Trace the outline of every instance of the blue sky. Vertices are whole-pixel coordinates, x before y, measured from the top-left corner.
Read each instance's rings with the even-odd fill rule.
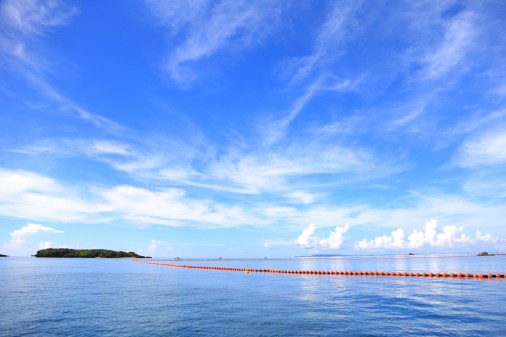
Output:
[[[0,5],[0,253],[26,256],[43,247],[102,248],[129,250],[161,257],[277,257],[316,254],[380,254],[384,253],[506,251],[506,7],[502,1],[176,1],[4,1]]]

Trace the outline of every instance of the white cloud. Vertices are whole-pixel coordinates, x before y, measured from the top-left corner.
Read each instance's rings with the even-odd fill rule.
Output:
[[[80,189],[59,184],[47,177],[30,172],[1,170],[0,175],[0,186],[5,186],[0,192],[0,215],[19,218],[64,222],[77,222],[94,223],[113,220],[149,224],[160,224],[172,226],[179,226],[188,222],[198,226],[227,227],[250,223],[266,223],[253,211],[247,211],[243,206],[220,203],[204,199],[195,199],[187,196],[182,189],[170,189],[150,190],[128,185],[121,185],[108,188],[99,188],[92,186]],[[31,226],[22,230],[35,229],[39,227]]]
[[[222,183],[227,183],[240,189],[245,193],[256,194],[268,191],[285,191],[292,193],[293,188],[290,184],[290,180],[322,174],[336,175],[347,173],[360,179],[368,179],[370,175],[385,174],[385,169],[381,167],[372,153],[364,148],[355,148],[326,143],[311,139],[305,139],[251,152],[246,149],[231,152],[231,154],[211,164],[208,175]],[[347,176],[345,181],[350,181],[352,176]]]
[[[130,153],[129,146],[117,142],[113,142],[109,140],[98,140],[100,141],[95,141],[91,143],[88,151],[92,154],[97,154],[101,155],[105,154],[110,155],[129,155]]]
[[[253,214],[245,212],[243,208],[239,206],[219,204],[210,201],[187,198],[183,190],[175,189],[168,189],[157,191],[153,191],[126,185],[122,185],[103,191],[99,194],[105,200],[110,212],[115,212],[122,218],[130,221],[157,224],[162,224],[172,226],[179,226],[186,222],[198,223],[213,227],[224,227],[235,226],[252,221],[255,217]]]
[[[26,244],[29,237],[33,236],[39,233],[63,233],[63,231],[58,230],[54,228],[45,226],[38,224],[28,223],[27,225],[21,228],[10,233],[11,239],[9,242],[3,245],[5,249],[16,249]],[[45,242],[49,245],[52,244],[49,242]],[[46,243],[40,243],[39,246]]]
[[[54,228],[45,226],[38,224],[37,224],[30,223],[18,230],[13,231],[10,235],[14,238],[23,238],[36,234],[40,232],[61,233],[63,233],[63,231],[58,230]]]
[[[413,227],[406,226],[406,218],[412,223],[424,223],[428,214],[436,216],[443,222],[458,223],[470,230],[482,230],[475,225],[481,223],[493,223],[500,227],[506,224],[499,219],[506,219],[506,211],[502,203],[496,204],[454,195],[413,194],[403,196],[402,202],[404,206],[389,209],[361,203],[335,204],[326,202],[321,198],[318,202],[296,205],[293,198],[299,198],[311,200],[311,196],[297,194],[295,189],[290,189],[291,181],[281,182],[266,178],[261,188],[263,196],[242,196],[234,201],[219,201],[215,198],[194,197],[192,189],[170,188],[143,188],[131,185],[101,186],[88,185],[80,186],[68,186],[45,176],[31,172],[0,170],[0,216],[56,222],[102,223],[135,224],[141,226],[156,224],[168,226],[192,226],[204,228],[235,227],[274,228],[285,231],[292,231],[314,221],[324,227],[332,227],[336,222],[377,229],[384,228],[403,228],[405,233],[411,233]],[[302,237],[299,242],[302,246],[311,245],[326,247],[338,246],[340,234],[337,232],[326,240],[308,241]],[[413,233],[412,242],[425,242],[426,234],[422,232],[423,236],[418,241]],[[464,239],[457,228],[455,236]],[[260,174],[251,168],[250,175]],[[255,188],[252,180],[246,187]],[[447,238],[453,233],[442,231]],[[385,245],[379,238],[377,246]],[[439,242],[444,242],[445,236],[440,236]],[[268,196],[272,202],[265,201],[264,196]],[[309,188],[308,193],[315,193]]]
[[[183,42],[171,51],[166,67],[172,79],[182,84],[189,84],[194,81],[197,75],[190,67],[199,61],[208,58],[218,53],[225,52],[242,51],[260,43],[263,39],[273,28],[279,14],[279,2],[275,1],[264,4],[239,0],[237,1],[198,1],[192,2],[182,1],[178,2],[152,1],[148,2],[154,14],[162,24],[168,25],[173,33],[184,33],[185,37]]]
[[[315,235],[316,228],[315,224],[310,224],[308,228],[304,229],[300,236],[295,240],[295,244],[301,246],[305,248],[314,248],[316,245],[317,238],[316,240]]]
[[[104,211],[104,207],[85,200],[78,195],[75,190],[66,187],[45,176],[31,172],[23,171],[14,171],[0,170],[0,186],[6,187],[0,190],[0,215],[26,219],[35,219],[38,221],[69,221],[69,222],[86,220],[96,212]]]
[[[0,190],[0,200],[19,193],[28,192],[51,192],[59,189],[59,185],[53,180],[35,173],[20,170],[12,171],[4,170],[0,169],[0,186],[3,186]]]
[[[332,66],[339,57],[343,49],[341,45],[353,35],[352,31],[357,29],[354,19],[354,15],[356,11],[360,6],[360,2],[356,1],[351,4],[344,2],[338,3],[336,2],[332,3],[332,8],[328,9],[328,14],[320,27],[314,40],[312,52],[310,55],[286,60],[283,65],[285,77],[289,78],[289,87],[304,81],[314,81],[315,78],[327,76],[333,72]]]
[[[389,236],[385,235],[379,237],[373,238],[375,239],[369,241],[365,240],[360,241],[356,243],[355,247],[359,249],[364,249],[389,248],[404,248],[404,233],[403,229],[398,229],[394,231]]]
[[[91,123],[96,127],[114,133],[123,130],[121,126],[106,118],[90,112],[80,106],[54,89],[46,78],[47,74],[54,70],[47,65],[61,62],[47,62],[43,49],[40,42],[46,34],[58,27],[68,24],[71,18],[78,12],[77,8],[70,6],[66,3],[57,0],[43,1],[36,0],[16,1],[9,0],[2,3],[0,9],[0,55],[5,56],[5,64],[7,71],[15,72],[58,106],[60,110],[80,119]]]
[[[65,8],[61,1],[53,0],[48,1],[28,0],[20,1],[8,0],[3,2],[2,6],[0,10],[1,16],[6,24],[25,34],[35,34],[39,35],[44,33],[47,28],[59,26],[66,24],[71,17],[76,13],[77,8]]]
[[[502,164],[506,163],[506,133],[502,130],[493,130],[471,138],[465,141],[459,150],[455,161],[460,166],[468,168],[473,168],[483,166],[488,166]]]
[[[294,191],[288,194],[288,196],[292,199],[297,202],[300,202],[304,204],[311,204],[315,202],[315,201],[321,196],[317,194],[304,191]]]
[[[472,13],[468,12],[464,12],[451,19],[445,24],[444,31],[444,38],[439,47],[435,50],[431,50],[421,59],[425,67],[423,71],[423,78],[429,80],[439,79],[458,66],[466,59],[466,55],[468,51],[473,44],[473,40],[477,34],[477,28],[474,23],[474,17]]]
[[[315,224],[310,224],[300,235],[295,241],[295,244],[304,248],[313,249],[337,249],[341,247],[344,243],[346,239],[344,235],[350,229],[348,224],[342,227],[336,227],[334,231],[330,233],[328,237],[324,238],[320,238],[315,234],[316,230]]]
[[[480,231],[476,231],[474,238],[466,234],[463,227],[458,227],[453,225],[449,226],[445,226],[439,231],[437,228],[437,220],[433,219],[425,224],[425,231],[420,231],[414,230],[407,238],[407,240],[404,239],[404,230],[400,228],[392,232],[390,236],[385,235],[369,240],[366,239],[356,242],[355,249],[392,249],[411,248],[416,249],[432,247],[445,248],[449,248],[457,246],[472,245],[479,243],[496,243],[503,240],[494,237],[490,234],[483,235]]]
[[[47,241],[39,243],[38,247],[40,248],[38,249],[46,249],[51,248],[52,244],[51,242]]]
[[[154,239],[153,239],[148,247],[147,252],[148,250],[148,254],[153,255],[154,255],[158,248],[162,243],[162,241]]]
[[[150,256],[160,256],[160,254],[163,254],[168,252],[172,252],[174,247],[165,242],[161,241],[162,240],[153,239],[150,243],[147,249],[147,254]]]

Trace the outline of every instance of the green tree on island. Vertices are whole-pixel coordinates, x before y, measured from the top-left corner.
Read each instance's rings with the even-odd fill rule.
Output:
[[[139,255],[134,252],[115,251],[111,250],[101,249],[80,249],[58,248],[49,248],[40,250],[33,256],[38,257],[52,257],[75,258],[149,258],[151,257],[143,256]]]

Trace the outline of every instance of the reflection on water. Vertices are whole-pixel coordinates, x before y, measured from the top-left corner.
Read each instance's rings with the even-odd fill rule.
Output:
[[[133,263],[129,260],[83,259],[41,259],[27,258],[0,260],[0,302],[4,311],[0,315],[0,336],[121,336],[308,336],[418,335],[427,336],[502,336],[506,325],[506,280],[492,281],[361,276],[324,276],[229,272],[165,267]],[[497,256],[489,258],[468,257],[442,258],[344,258],[322,259],[187,261],[185,264],[282,269],[372,271],[378,270],[393,271],[473,272],[471,273],[505,272],[506,257]]]

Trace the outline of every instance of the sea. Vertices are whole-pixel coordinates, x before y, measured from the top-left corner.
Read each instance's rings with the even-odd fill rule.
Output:
[[[506,336],[506,279],[424,278],[377,276],[309,275],[241,272],[169,267],[137,263],[130,259],[106,259],[18,258],[0,258],[0,336],[415,336]],[[243,268],[302,270],[475,273],[506,273],[506,256],[385,256],[381,257],[327,257],[323,258],[191,260],[181,261],[155,259],[151,262]]]

